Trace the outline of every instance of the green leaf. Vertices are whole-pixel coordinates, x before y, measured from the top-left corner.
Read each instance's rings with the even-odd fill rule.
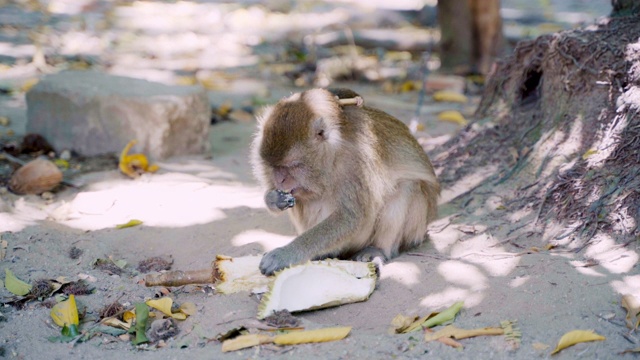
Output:
[[[149,312],[148,306],[144,303],[136,303],[135,306],[136,319],[135,330],[135,338],[133,341],[133,345],[138,345],[149,341],[145,334],[146,329],[148,320]]]
[[[96,327],[89,330],[89,334],[92,336],[95,334],[103,334],[110,335],[116,337],[123,334],[127,333],[127,331],[123,329],[112,327],[110,326],[100,325]]]
[[[64,325],[61,332],[62,336],[68,337],[72,337],[73,338],[79,335],[80,335],[77,325],[73,324],[69,325]]]
[[[425,321],[422,325],[423,328],[429,328],[446,323],[455,319],[455,317],[462,307],[464,302],[457,302],[447,309],[432,317]]]
[[[24,296],[28,294],[31,290],[32,286],[25,282],[18,279],[12,272],[12,271],[7,268],[5,270],[6,275],[5,278],[5,286],[7,290],[16,295],[20,296]]]

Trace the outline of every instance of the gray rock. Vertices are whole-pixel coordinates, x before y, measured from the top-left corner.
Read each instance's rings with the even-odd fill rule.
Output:
[[[110,153],[119,153],[130,140],[139,140],[132,152],[141,152],[156,159],[163,159],[171,156],[203,153],[209,149],[210,107],[206,92],[203,88],[192,86],[172,86],[136,79],[110,75],[91,71],[67,71],[45,77],[27,93],[27,132],[41,134],[59,151],[69,149],[88,156]]]

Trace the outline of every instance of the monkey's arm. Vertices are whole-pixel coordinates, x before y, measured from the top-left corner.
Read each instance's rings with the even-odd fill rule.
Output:
[[[355,233],[359,227],[363,217],[358,212],[345,208],[337,210],[324,220],[299,236],[287,245],[273,250],[266,254],[261,261],[260,266],[261,272],[266,275],[271,275],[275,272],[294,264],[299,264],[320,257],[339,253],[344,247],[349,245],[348,239]]]

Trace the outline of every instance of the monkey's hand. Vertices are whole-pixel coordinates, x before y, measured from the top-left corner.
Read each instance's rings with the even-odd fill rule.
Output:
[[[286,193],[282,191],[278,190],[271,190],[265,194],[265,202],[268,208],[273,211],[282,211],[292,207],[295,205],[295,198],[290,193]]]
[[[308,259],[303,256],[303,252],[297,251],[289,246],[284,246],[273,250],[264,255],[259,266],[261,273],[267,276],[273,275],[277,271],[281,270],[291,265],[298,264],[303,262]]]

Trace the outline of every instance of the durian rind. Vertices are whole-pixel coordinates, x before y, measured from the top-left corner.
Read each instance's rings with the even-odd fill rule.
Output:
[[[305,264],[293,266],[276,273],[275,278],[269,286],[269,290],[263,296],[258,309],[258,319],[262,319],[277,311],[286,309],[291,312],[305,311],[318,309],[367,300],[375,288],[377,277],[375,264],[371,263],[331,259],[327,260],[309,262]]]

